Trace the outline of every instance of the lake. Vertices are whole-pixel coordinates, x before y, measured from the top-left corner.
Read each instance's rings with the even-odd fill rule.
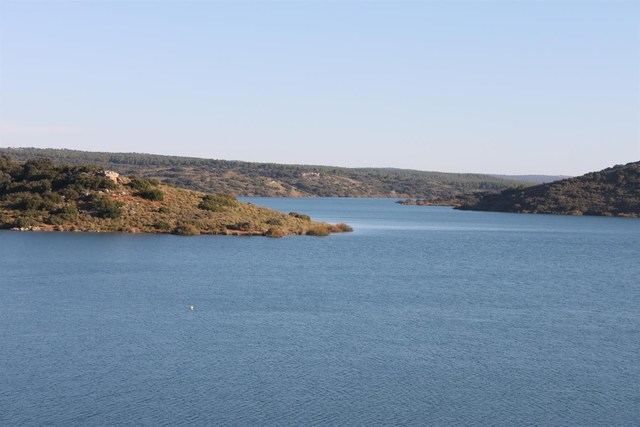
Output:
[[[290,237],[279,239],[248,237],[0,232],[0,424],[110,425],[115,424],[173,425],[178,424],[268,425],[317,424],[639,425],[640,417],[640,221],[632,219],[465,212],[442,207],[401,206],[387,199],[248,199],[253,202],[282,210],[308,213],[317,219],[352,224],[355,232],[327,237]]]

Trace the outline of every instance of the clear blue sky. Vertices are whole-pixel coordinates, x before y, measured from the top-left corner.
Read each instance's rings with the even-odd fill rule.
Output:
[[[343,2],[83,1],[0,1],[0,145],[74,148],[87,150],[147,152],[257,161],[363,166],[388,166],[429,170],[477,172],[575,174],[640,159],[640,2],[604,1]]]

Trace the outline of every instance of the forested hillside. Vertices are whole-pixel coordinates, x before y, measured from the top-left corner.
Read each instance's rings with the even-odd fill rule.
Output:
[[[640,217],[640,161],[623,165],[619,165],[596,172],[592,172],[579,177],[571,178],[551,183],[534,186],[522,189],[507,189],[498,194],[487,194],[474,201],[462,204],[459,209],[474,210],[531,213],[541,213],[575,215],[595,215]]]
[[[521,181],[487,175],[446,173],[384,168],[345,168],[325,166],[291,165],[220,160],[132,153],[107,153],[54,149],[14,148],[0,148],[0,152],[22,161],[45,156],[58,164],[93,164],[125,174],[151,178],[181,187],[207,192],[224,193],[246,196],[327,196],[350,197],[404,197],[447,198],[480,191],[498,191],[512,186],[521,185]]]

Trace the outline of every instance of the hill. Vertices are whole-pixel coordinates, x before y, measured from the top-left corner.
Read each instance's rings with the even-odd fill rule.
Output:
[[[22,161],[42,157],[50,159],[57,164],[93,164],[127,175],[135,175],[194,190],[216,193],[225,193],[243,196],[283,196],[394,197],[451,198],[459,195],[483,191],[496,191],[523,184],[520,180],[477,174],[460,174],[384,168],[345,168],[326,166],[291,165],[220,160],[132,153],[106,153],[56,149],[14,148],[0,148],[0,152]]]
[[[491,175],[498,178],[509,179],[515,181],[521,181],[521,183],[531,185],[541,184],[548,183],[565,179],[570,178],[570,176],[562,175]]]
[[[458,209],[469,210],[576,215],[591,215],[640,217],[640,161],[623,165],[619,165],[596,172],[592,172],[579,177],[571,178],[555,182],[518,189],[507,189],[498,194],[486,194],[477,199],[462,204]]]
[[[287,214],[241,202],[229,195],[217,194],[208,194],[177,188],[148,179],[124,177],[113,171],[107,171],[95,166],[77,165],[73,166],[55,165],[48,159],[30,160],[20,164],[0,155],[0,228],[9,228],[22,230],[169,233],[187,235],[200,234],[255,235],[278,237],[292,234],[325,235],[334,232],[351,231],[345,224],[332,225],[313,221],[306,215],[292,212]]]

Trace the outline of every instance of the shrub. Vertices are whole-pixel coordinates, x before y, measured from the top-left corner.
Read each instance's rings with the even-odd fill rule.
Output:
[[[341,223],[331,226],[331,232],[352,232],[353,230],[354,229],[350,226],[344,223]]]
[[[293,217],[301,219],[306,221],[310,221],[311,219],[309,215],[299,213],[295,212],[290,212],[289,215]]]
[[[33,218],[26,216],[22,216],[17,218],[14,222],[13,226],[17,228],[27,228],[35,226],[37,222]]]
[[[161,220],[157,220],[153,225],[154,228],[163,231],[170,231],[172,230],[172,226],[168,222]]]
[[[271,225],[280,226],[284,223],[282,219],[278,218],[271,218],[266,221],[266,224]]]
[[[44,221],[48,223],[48,224],[55,225],[62,225],[65,221],[65,219],[61,217],[62,216],[56,214],[52,214]]]
[[[46,179],[50,179],[56,175],[56,171],[50,159],[43,158],[39,158],[26,161],[22,166],[21,177],[24,180],[32,181]]]
[[[191,236],[200,234],[200,233],[199,229],[192,224],[188,223],[182,223],[178,225],[173,229],[172,233],[178,235],[187,236]]]
[[[142,190],[136,193],[137,196],[147,200],[156,201],[160,201],[164,199],[164,193],[160,190],[156,188],[149,188],[151,189]]]
[[[198,206],[201,209],[207,210],[215,212],[220,212],[225,210],[238,204],[237,200],[233,196],[225,194],[217,194],[213,195],[205,195]]]
[[[16,172],[19,168],[19,164],[13,161],[6,155],[0,155],[0,171],[9,173],[11,175],[16,174]]]
[[[81,190],[95,190],[114,189],[118,187],[112,180],[104,176],[99,175],[97,170],[93,170],[91,171],[84,171],[79,173],[76,171],[72,171],[63,183],[56,183],[56,186],[60,185],[67,186],[73,186]]]
[[[114,219],[120,217],[122,213],[122,208],[123,204],[120,202],[112,200],[110,198],[102,196],[95,196],[91,202],[91,207],[94,211],[94,215],[101,218],[105,218]]]
[[[76,206],[77,205],[70,204],[66,204],[61,208],[56,211],[55,214],[66,220],[71,220],[77,218],[79,214],[79,212]]]
[[[282,228],[278,227],[270,227],[265,234],[268,237],[278,238],[286,236],[286,232]]]
[[[62,194],[65,199],[69,201],[74,201],[79,199],[80,197],[80,193],[72,188],[68,188],[63,191]]]
[[[153,188],[159,184],[159,181],[142,178],[135,177],[127,184],[132,188],[139,191],[144,191],[149,190]]]
[[[237,222],[239,223],[230,224],[226,224],[225,227],[230,230],[241,231],[251,231],[253,228],[253,224],[250,222]]]
[[[20,210],[40,210],[44,208],[46,203],[44,199],[39,194],[25,193],[18,193],[14,199],[13,197],[13,207]]]
[[[325,224],[317,224],[319,225],[315,225],[307,230],[305,234],[312,236],[327,236],[331,233],[329,226]]]
[[[76,206],[71,204],[67,204],[60,208],[53,210],[51,214],[47,220],[47,222],[53,225],[60,225],[66,222],[75,220],[79,217],[79,212]]]
[[[33,193],[43,193],[51,191],[52,187],[51,181],[46,179],[31,181],[25,181],[13,182],[5,184],[5,192],[8,193],[26,192]]]
[[[63,196],[56,192],[47,192],[43,194],[43,198],[54,203],[62,203],[64,200]]]
[[[12,222],[9,217],[1,212],[0,213],[0,229],[2,229],[11,228],[12,224]],[[2,160],[1,156],[0,158],[0,162]]]
[[[7,192],[7,191],[11,185],[12,179],[11,175],[0,170],[0,195],[1,195]]]

